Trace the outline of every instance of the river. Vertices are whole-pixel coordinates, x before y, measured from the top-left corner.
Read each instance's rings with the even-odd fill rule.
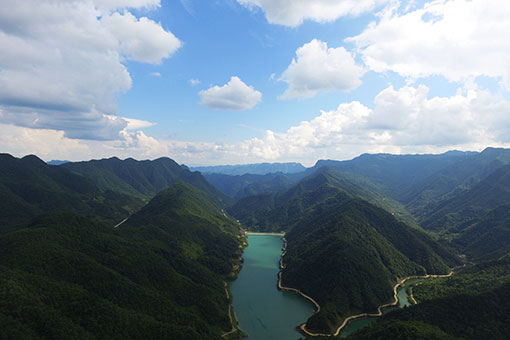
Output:
[[[248,235],[248,245],[243,254],[244,262],[243,267],[236,280],[232,283],[230,288],[233,298],[233,306],[239,322],[239,326],[248,336],[249,340],[295,340],[303,336],[295,329],[314,313],[314,307],[312,303],[293,292],[277,290],[277,275],[279,271],[279,261],[283,244],[280,236],[254,235]]]

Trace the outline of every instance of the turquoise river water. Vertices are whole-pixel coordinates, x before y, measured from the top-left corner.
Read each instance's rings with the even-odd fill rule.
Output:
[[[248,242],[249,246],[245,249],[243,257],[244,261],[243,267],[238,277],[231,285],[231,291],[233,298],[233,306],[238,319],[240,328],[247,334],[249,340],[295,340],[301,337],[295,327],[306,321],[314,313],[314,307],[312,303],[295,293],[286,291],[278,291],[277,286],[279,267],[279,261],[283,244],[280,236],[248,235]]]
[[[233,305],[240,327],[248,336],[249,340],[294,340],[303,337],[295,328],[305,322],[314,312],[314,305],[309,301],[293,292],[277,290],[277,286],[279,267],[279,260],[281,255],[283,243],[280,236],[266,235],[248,235],[248,245],[243,254],[244,262],[243,267],[236,280],[232,282],[230,289],[233,297]],[[376,317],[364,317],[350,322],[339,336],[345,337],[377,320]],[[399,308],[409,305],[406,289],[402,287],[398,289]],[[387,312],[398,307],[386,307],[383,312]],[[406,287],[414,282],[406,282]]]

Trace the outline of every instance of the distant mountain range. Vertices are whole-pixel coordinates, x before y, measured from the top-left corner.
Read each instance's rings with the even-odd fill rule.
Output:
[[[214,173],[219,174],[231,175],[231,176],[248,174],[263,175],[273,173],[295,173],[304,171],[306,168],[302,164],[293,162],[287,163],[263,163],[239,165],[224,165],[212,166],[194,167],[190,167],[190,170],[195,171],[199,171],[204,174]]]

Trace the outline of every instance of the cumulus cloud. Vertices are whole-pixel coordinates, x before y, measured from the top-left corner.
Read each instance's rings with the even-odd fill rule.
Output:
[[[119,132],[129,124],[120,117],[113,119],[107,117],[116,114],[118,95],[130,89],[132,81],[123,61],[128,60],[156,63],[170,56],[181,44],[171,32],[166,31],[158,24],[144,17],[137,19],[126,8],[154,8],[160,5],[158,0],[131,0],[124,2],[111,0],[85,1],[26,0],[4,2],[0,14],[0,106],[1,113],[0,122],[33,128],[62,130],[67,137],[105,140],[119,138]]]
[[[486,91],[473,90],[450,97],[438,97],[428,98],[429,88],[423,85],[418,87],[406,86],[397,90],[390,86],[379,93],[374,100],[375,108],[371,109],[358,102],[340,104],[336,110],[322,111],[320,115],[309,121],[304,121],[282,133],[267,130],[263,137],[250,139],[242,143],[240,148],[252,156],[268,160],[301,160],[304,164],[320,158],[343,159],[353,157],[364,152],[390,152],[399,153],[440,152],[452,149],[479,150],[489,145],[506,147],[510,145],[510,102]]]
[[[343,47],[333,48],[328,48],[327,43],[315,39],[310,42],[305,44],[297,49],[295,58],[279,79],[285,81],[289,86],[282,96],[282,98],[313,97],[320,91],[343,90],[351,90],[361,85],[361,78],[364,73],[363,67],[357,65],[353,55]]]
[[[157,64],[161,63],[162,59],[170,57],[182,44],[172,33],[163,29],[161,25],[145,17],[138,19],[128,12],[119,13],[117,12],[110,15],[106,16],[101,20],[104,27],[113,34],[119,44],[119,52],[129,59],[142,62]]]
[[[200,104],[201,104],[213,109],[239,111],[247,110],[254,107],[257,103],[261,101],[262,94],[251,86],[246,85],[241,79],[235,76],[232,76],[229,82],[221,87],[216,85],[209,88],[209,89],[200,91],[199,94],[201,98]]]
[[[154,138],[136,129],[151,123],[130,120],[132,131],[129,125],[120,131],[119,139],[106,141],[69,139],[62,131],[19,127],[0,123],[0,149],[21,156],[28,153],[35,153],[46,159],[66,159],[75,160],[116,156],[120,157],[151,158],[167,156],[187,164],[232,164],[245,162],[249,158],[250,162],[267,161],[300,161],[310,166],[318,159],[348,159],[365,152],[416,153],[436,153],[453,149],[468,150],[480,150],[488,146],[510,147],[510,101],[486,91],[472,90],[449,97],[430,97],[427,86],[405,86],[399,89],[389,86],[376,96],[373,109],[355,101],[341,104],[335,109],[321,112],[313,119],[299,123],[282,132],[267,130],[262,136],[245,140],[236,144],[205,142],[194,142]]]
[[[397,11],[389,10],[376,22],[372,23],[359,35],[347,40],[355,43],[367,66],[376,72],[393,71],[407,78],[418,78],[433,75],[441,75],[452,81],[462,81],[482,75],[502,79],[510,88],[510,63],[508,59],[510,44],[507,34],[510,30],[510,2],[506,0],[453,0],[447,1],[441,0],[428,3],[423,8],[402,14]]]
[[[390,2],[390,0],[316,0],[312,1],[308,0],[236,0],[242,5],[252,10],[261,9],[265,14],[269,23],[295,27],[301,25],[304,20],[310,20],[318,22],[329,22],[334,21],[343,16],[352,15],[357,15],[372,10],[380,4]]]

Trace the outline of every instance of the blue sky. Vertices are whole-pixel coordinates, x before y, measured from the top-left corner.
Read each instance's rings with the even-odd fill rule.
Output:
[[[510,146],[510,47],[505,32],[509,32],[510,2],[502,0],[444,0],[424,1],[368,0],[353,1],[343,0],[77,0],[65,2],[50,0],[0,1],[4,9],[0,15],[0,115],[0,151],[20,156],[33,152],[44,159],[79,160],[114,156],[144,159],[165,156],[190,165],[254,163],[264,161],[298,161],[311,166],[317,159],[348,159],[365,152],[414,153],[439,153],[450,149],[480,150],[488,146]]]

